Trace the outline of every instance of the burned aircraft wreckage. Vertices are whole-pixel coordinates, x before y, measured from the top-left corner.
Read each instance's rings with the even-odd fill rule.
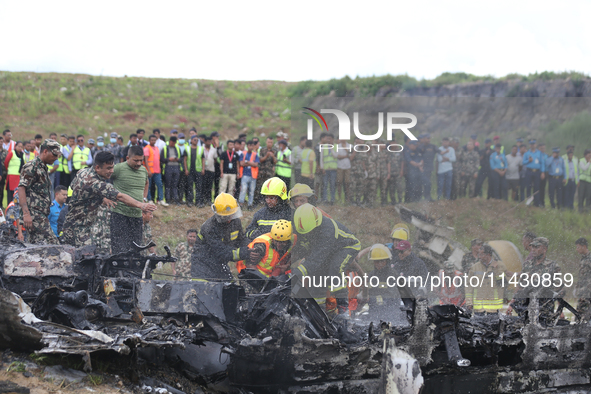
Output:
[[[266,279],[249,269],[236,284],[198,281],[165,281],[149,279],[158,262],[175,262],[168,248],[166,256],[143,256],[142,249],[116,255],[97,255],[92,247],[77,249],[64,245],[40,246],[21,243],[11,235],[9,223],[0,226],[0,347],[34,349],[39,353],[76,354],[83,357],[86,371],[91,369],[94,352],[113,352],[125,357],[151,357],[178,369],[187,377],[211,392],[266,393],[310,392],[382,393],[490,393],[591,392],[591,325],[555,319],[552,324],[540,325],[538,318],[538,299],[533,295],[521,316],[472,316],[454,305],[432,306],[421,296],[393,320],[330,319],[314,299],[292,297],[288,278]],[[423,254],[427,253],[435,264],[442,259],[460,259],[466,250],[450,238],[450,229],[439,226],[419,213],[404,209],[400,217],[417,227]],[[571,307],[560,300],[560,305]]]

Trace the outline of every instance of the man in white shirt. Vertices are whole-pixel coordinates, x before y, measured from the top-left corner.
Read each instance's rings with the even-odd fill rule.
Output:
[[[337,188],[337,196],[340,196],[343,192],[343,202],[349,201],[350,196],[349,189],[349,181],[351,169],[351,164],[349,156],[351,151],[352,147],[347,140],[340,139],[337,148],[337,178],[336,182]]]
[[[212,136],[206,136],[205,139],[203,158],[204,165],[203,166],[203,189],[202,187],[203,196],[202,201],[207,205],[212,202],[212,189],[215,177],[215,159],[218,157],[216,148],[212,146]]]
[[[519,201],[520,175],[520,169],[523,159],[521,155],[519,154],[517,145],[514,145],[511,150],[510,154],[506,156],[506,158],[508,165],[506,173],[505,178],[507,180],[508,188],[512,196],[513,201]]]
[[[157,136],[157,139],[155,145],[158,149],[159,151],[163,149],[166,145],[166,143],[164,140],[160,139],[161,134],[160,129],[153,129],[153,134]]]

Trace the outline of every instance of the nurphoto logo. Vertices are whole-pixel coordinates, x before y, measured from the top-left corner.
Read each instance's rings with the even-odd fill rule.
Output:
[[[417,119],[415,115],[405,112],[390,112],[386,113],[386,120],[384,123],[384,112],[378,112],[378,129],[376,133],[372,134],[362,134],[359,128],[359,112],[353,112],[353,130],[355,138],[366,141],[374,141],[382,137],[385,123],[387,141],[392,141],[393,137],[394,131],[400,130],[411,140],[418,140],[409,129],[417,125]],[[338,125],[338,139],[347,141],[351,139],[351,122],[349,116],[343,111],[335,109],[322,109],[318,111],[308,107],[301,107],[307,112],[302,112],[311,117],[307,122],[307,138],[312,141],[313,137],[314,120],[323,132],[329,132],[327,122],[322,114],[332,114],[337,117]],[[378,152],[383,144],[352,144],[347,148],[336,145],[337,150],[342,149],[353,150],[357,152],[366,152],[370,150],[370,146],[377,146]],[[386,149],[390,152],[396,153],[403,151],[403,146],[399,144],[387,144]],[[319,150],[336,148],[334,144],[319,144]],[[398,123],[399,119],[407,119],[411,122],[403,123]]]

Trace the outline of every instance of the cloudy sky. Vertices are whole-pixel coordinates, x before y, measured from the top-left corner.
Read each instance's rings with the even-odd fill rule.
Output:
[[[333,78],[405,73],[418,78],[432,78],[446,71],[501,76],[514,72],[525,74],[543,71],[580,71],[591,75],[591,24],[587,21],[591,13],[591,2],[587,1],[404,1],[300,1],[296,2],[262,1],[178,1],[156,2],[120,0],[116,1],[0,1],[0,24],[3,36],[0,48],[0,70],[19,71],[83,73],[96,75],[215,79],[220,80],[321,80]]]

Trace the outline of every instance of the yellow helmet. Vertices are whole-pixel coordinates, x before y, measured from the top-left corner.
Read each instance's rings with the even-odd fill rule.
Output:
[[[294,185],[294,187],[289,191],[288,198],[291,199],[292,197],[301,196],[310,197],[314,195],[314,191],[308,185],[300,183],[298,183]]]
[[[280,241],[288,241],[291,239],[292,231],[292,225],[290,221],[284,220],[282,219],[277,221],[273,224],[270,235],[273,240]]]
[[[277,177],[273,177],[265,181],[261,189],[261,195],[272,195],[279,196],[283,200],[287,200],[287,187],[284,181]]]
[[[408,225],[404,223],[398,223],[394,225],[391,235],[391,238],[402,240],[407,240],[408,242],[410,231]]]
[[[300,234],[304,234],[308,233],[317,227],[321,225],[323,217],[322,212],[318,208],[308,203],[297,208],[294,214],[294,223],[296,227],[296,231]]]
[[[390,251],[385,245],[381,244],[375,244],[370,248],[370,253],[369,260],[380,260],[391,259],[392,255]]]
[[[232,195],[225,193],[220,193],[215,199],[212,205],[212,209],[217,215],[224,216],[229,216],[235,214],[239,208],[236,199]]]

